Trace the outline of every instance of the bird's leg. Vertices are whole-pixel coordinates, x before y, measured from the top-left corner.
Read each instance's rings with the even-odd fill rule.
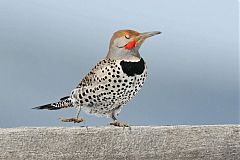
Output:
[[[131,127],[126,123],[125,123],[118,121],[113,112],[111,115],[111,117],[113,120],[114,121],[109,124],[112,125],[119,127]]]
[[[84,119],[80,117],[79,116],[81,110],[81,106],[79,106],[78,109],[76,116],[77,117],[71,118],[61,118],[61,121],[64,122],[70,122],[79,123],[84,121]]]

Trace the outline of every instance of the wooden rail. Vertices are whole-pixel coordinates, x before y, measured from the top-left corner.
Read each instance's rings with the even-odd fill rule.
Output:
[[[123,129],[111,126],[97,127],[65,127],[61,128],[57,127],[25,128],[0,128],[0,159],[9,160],[18,160],[33,159],[37,160],[46,159],[92,159],[96,160],[101,159],[137,159],[135,160],[144,159],[142,160],[155,159],[172,160],[176,159],[189,160],[197,159],[216,160],[221,159],[232,160],[236,160],[240,159],[240,125],[210,125],[190,126],[187,125],[183,126],[133,126],[130,131],[128,128]]]

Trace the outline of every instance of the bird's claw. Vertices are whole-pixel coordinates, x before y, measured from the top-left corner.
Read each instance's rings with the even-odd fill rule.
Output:
[[[79,123],[84,121],[84,119],[80,117],[75,118],[77,117],[73,118],[61,118],[59,119],[63,122],[70,122]]]

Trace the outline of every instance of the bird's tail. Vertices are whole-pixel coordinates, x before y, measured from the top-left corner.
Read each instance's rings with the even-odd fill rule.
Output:
[[[62,98],[61,98],[59,102],[51,103],[45,105],[39,106],[32,108],[33,109],[45,109],[52,110],[56,110],[64,108],[72,107],[72,102],[69,96],[67,96]]]

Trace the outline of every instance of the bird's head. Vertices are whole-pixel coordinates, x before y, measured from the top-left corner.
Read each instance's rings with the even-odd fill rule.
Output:
[[[115,32],[112,37],[110,42],[108,56],[107,54],[107,58],[114,59],[125,59],[140,58],[139,52],[138,51],[144,40],[148,38],[161,33],[161,32],[156,31],[152,32],[148,32],[140,33],[133,30],[120,30],[116,32]]]

